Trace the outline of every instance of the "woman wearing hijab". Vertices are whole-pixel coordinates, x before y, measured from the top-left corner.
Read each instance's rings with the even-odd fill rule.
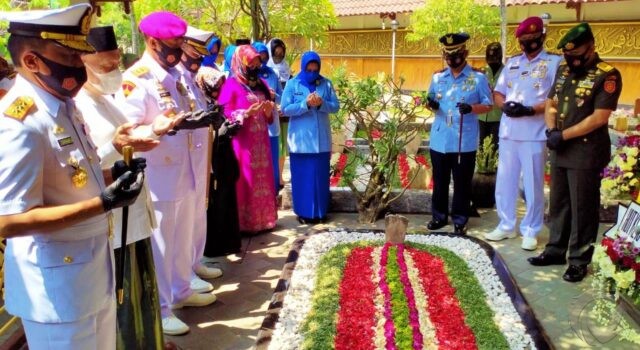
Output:
[[[233,74],[231,67],[232,63],[232,59],[237,47],[236,45],[230,45],[225,48],[224,54],[224,58],[223,71],[226,75],[228,77],[232,76]]]
[[[221,46],[221,40],[217,37],[213,36],[209,41],[206,46],[206,48],[209,54],[204,56],[201,66],[204,67],[211,67],[220,70],[216,63],[219,53]]]
[[[286,56],[286,47],[284,42],[280,39],[274,38],[267,44],[269,56],[268,67],[272,68],[279,78],[280,84],[283,88],[291,76],[291,70],[285,58]],[[279,167],[279,186],[280,188],[284,186],[284,181],[282,177],[282,173],[286,156],[288,156],[287,133],[289,121],[287,116],[281,115],[280,120],[280,131],[281,129],[279,144],[279,159],[278,163]]]
[[[329,169],[331,142],[331,135],[329,121],[329,113],[336,113],[339,109],[339,103],[330,80],[320,75],[321,61],[319,55],[313,51],[306,51],[301,58],[301,71],[296,77],[288,81],[284,90],[281,103],[281,107],[284,114],[290,117],[290,123],[288,131],[288,142],[290,150],[290,160],[293,208],[301,223],[314,223],[325,220],[329,204]]]
[[[204,255],[209,257],[223,256],[240,252],[241,244],[236,194],[236,182],[239,177],[239,167],[231,144],[232,134],[237,131],[237,127],[233,127],[230,123],[220,120],[215,123],[214,127],[215,131],[212,152],[212,171],[209,184],[209,205],[207,209],[207,234]],[[220,71],[210,67],[201,67],[195,78],[196,84],[206,98],[209,107],[213,107],[216,103],[221,88],[225,81],[225,75]]]
[[[252,45],[260,55],[260,59],[262,64],[259,71],[260,78],[267,82],[268,86],[275,95],[276,106],[279,107],[282,93],[282,88],[277,74],[270,67],[266,66],[269,59],[269,51],[266,45],[261,42],[254,42]],[[274,177],[276,192],[280,189],[279,153],[279,142],[281,130],[280,131],[279,111],[276,117],[274,117],[273,123],[269,125],[269,134],[274,173]]]
[[[238,47],[232,59],[231,70],[233,74],[226,81],[222,87],[218,102],[223,108],[227,119],[241,123],[242,127],[232,141],[233,148],[240,167],[240,176],[236,184],[240,232],[254,233],[275,228],[277,214],[273,173],[273,167],[270,152],[268,132],[268,124],[272,123],[275,110],[274,97],[266,82],[259,78],[260,56],[251,45],[243,45]]]

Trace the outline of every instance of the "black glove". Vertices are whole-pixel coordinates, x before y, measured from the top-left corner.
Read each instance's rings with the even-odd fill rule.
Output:
[[[107,211],[117,208],[133,204],[141,191],[144,181],[144,172],[139,172],[135,173],[130,171],[127,171],[117,179],[102,192],[100,196],[104,210]]]
[[[547,137],[547,141],[546,143],[548,148],[552,150],[558,150],[564,141],[562,133],[562,131],[556,128],[552,128],[554,129],[546,129],[545,133]]]
[[[456,106],[461,114],[468,114],[472,112],[472,106],[466,103],[457,103]]]
[[[503,106],[503,111],[507,116],[515,118],[525,116],[531,116],[535,115],[535,111],[533,107],[529,106],[525,106],[520,103],[512,101],[506,101]]]
[[[132,158],[130,166],[127,166],[123,160],[119,160],[115,162],[111,169],[112,179],[117,179],[129,170],[135,173],[143,171],[146,167],[146,159],[141,157]]]
[[[427,97],[427,105],[432,111],[436,111],[438,110],[440,105],[438,101],[437,100],[430,97]]]
[[[209,127],[210,125],[214,125],[221,113],[219,108],[215,108],[218,106],[214,106],[205,110],[200,110],[193,112],[187,112],[185,118],[177,125],[173,129],[168,132],[169,135],[175,135],[178,130],[190,130]]]
[[[241,125],[239,121],[233,121],[225,120],[222,125],[218,128],[218,136],[223,136],[230,137],[235,136],[240,129]]]

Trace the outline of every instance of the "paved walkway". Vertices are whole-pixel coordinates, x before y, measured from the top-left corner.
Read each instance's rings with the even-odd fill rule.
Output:
[[[251,349],[292,242],[297,236],[306,232],[311,226],[299,224],[291,211],[280,211],[278,226],[273,232],[243,239],[243,255],[215,260],[211,263],[224,269],[224,276],[213,281],[218,301],[209,307],[178,310],[177,315],[191,326],[191,333],[180,337],[166,337],[185,349]],[[539,238],[539,249],[535,253],[521,250],[519,238],[492,243],[506,262],[517,283],[553,342],[558,349],[633,349],[633,346],[610,339],[611,330],[594,330],[599,338],[594,337],[589,329],[590,319],[584,310],[594,301],[590,293],[590,277],[577,284],[565,283],[561,278],[566,266],[534,268],[526,262],[526,258],[538,254],[549,236],[546,229]],[[493,229],[498,224],[495,210],[481,212],[481,218],[472,218],[469,225],[469,235],[479,237]],[[329,217],[331,222],[316,227],[383,228],[384,223],[381,219],[374,226],[358,225],[356,214],[333,213]],[[426,232],[426,221],[430,218],[424,215],[406,215],[410,219],[409,232]],[[450,225],[442,230],[454,230]],[[606,229],[607,225],[601,225],[601,231]]]

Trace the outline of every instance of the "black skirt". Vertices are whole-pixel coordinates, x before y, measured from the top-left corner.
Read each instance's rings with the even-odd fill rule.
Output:
[[[239,167],[233,151],[230,138],[223,136],[215,138],[212,155],[213,172],[211,176],[209,190],[209,205],[207,211],[207,236],[204,254],[207,257],[223,256],[240,252],[241,246],[241,240],[237,207],[236,190],[236,182],[239,177]]]

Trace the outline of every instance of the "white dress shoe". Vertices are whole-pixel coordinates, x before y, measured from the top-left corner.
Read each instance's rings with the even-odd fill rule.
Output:
[[[523,237],[522,243],[521,246],[522,249],[531,251],[536,250],[537,246],[537,239],[534,237]]]
[[[199,265],[198,267],[194,269],[194,272],[201,278],[207,279],[211,279],[220,277],[223,273],[221,269],[212,267],[208,267],[204,265]]]
[[[508,238],[515,238],[517,235],[515,231],[504,231],[502,230],[498,227],[491,232],[484,235],[484,239],[491,241],[499,241]]]
[[[195,293],[204,293],[212,291],[214,288],[212,284],[203,280],[198,277],[194,277],[190,282],[190,289]]]
[[[172,315],[162,319],[162,323],[163,333],[169,335],[179,335],[186,334],[191,329],[187,325],[175,316]]]
[[[199,293],[194,293],[182,301],[171,305],[171,309],[179,309],[186,306],[197,307],[201,306],[205,306],[211,304],[217,300],[217,298],[214,294],[210,293],[198,294]]]

